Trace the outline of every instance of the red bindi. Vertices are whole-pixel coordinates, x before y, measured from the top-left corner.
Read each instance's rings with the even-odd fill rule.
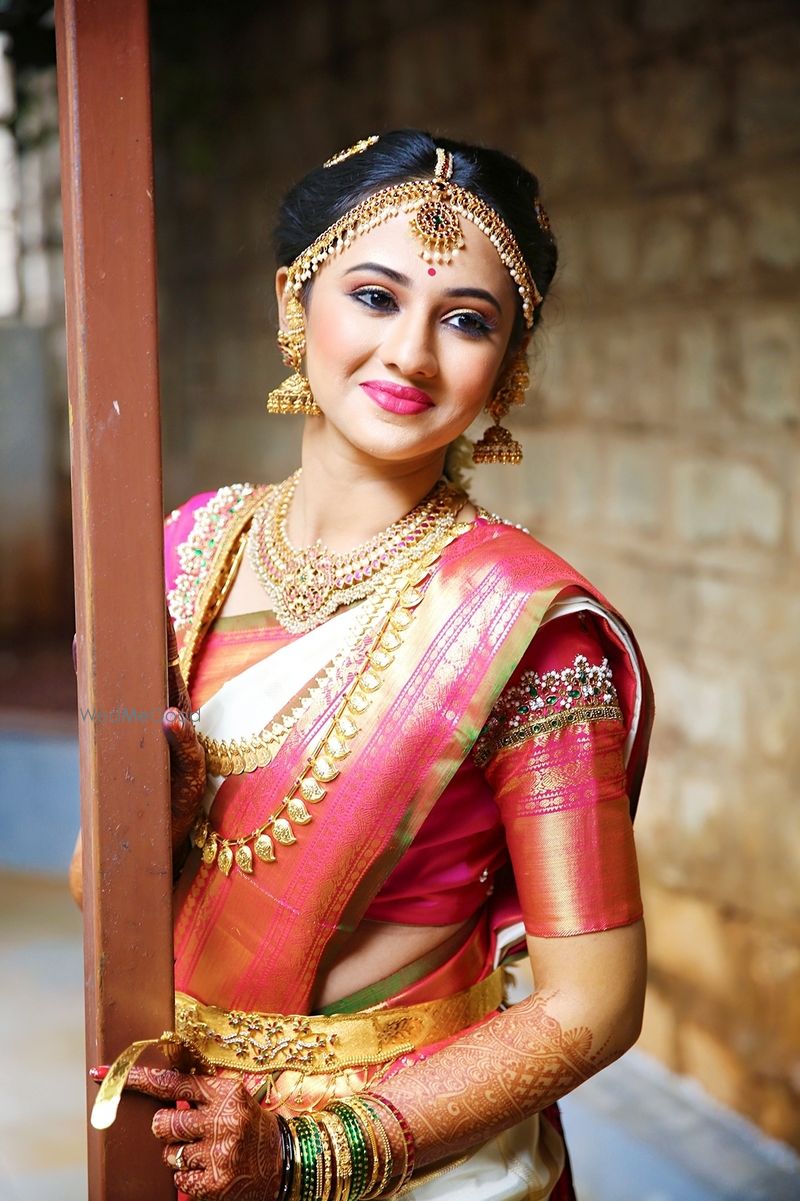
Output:
[[[428,275],[431,276],[435,276],[436,274],[436,269],[432,267],[428,267]]]

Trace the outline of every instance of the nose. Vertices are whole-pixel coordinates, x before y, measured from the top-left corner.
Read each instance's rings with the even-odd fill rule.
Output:
[[[384,366],[394,369],[407,379],[416,377],[433,378],[438,372],[438,361],[435,342],[435,321],[427,312],[409,307],[399,312],[384,325],[384,334],[380,349],[380,356]]]

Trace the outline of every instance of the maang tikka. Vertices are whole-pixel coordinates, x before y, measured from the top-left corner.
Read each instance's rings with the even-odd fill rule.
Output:
[[[352,207],[313,241],[288,267],[286,316],[288,329],[278,335],[285,362],[294,369],[294,374],[268,396],[269,412],[319,414],[301,365],[305,347],[304,316],[300,299],[303,290],[326,261],[346,250],[357,238],[402,213],[409,217],[409,230],[420,245],[420,255],[429,262],[448,264],[464,245],[460,220],[467,219],[489,238],[510,275],[521,301],[524,326],[532,330],[536,310],[543,299],[514,235],[498,212],[474,193],[453,182],[453,153],[437,146],[434,174],[383,187]],[[474,447],[474,462],[520,463],[522,447],[499,423],[512,405],[523,403],[529,380],[524,347],[515,357],[486,408],[495,422]],[[368,150],[379,139],[373,135],[328,160],[324,165],[334,169],[342,161]],[[547,216],[537,197],[535,215],[542,232],[551,237]]]
[[[314,400],[308,379],[302,372],[302,362],[306,347],[304,311],[300,299],[293,291],[289,290],[285,306],[286,329],[279,330],[277,339],[284,364],[293,369],[293,373],[268,395],[266,408],[269,413],[319,416],[322,412]]]

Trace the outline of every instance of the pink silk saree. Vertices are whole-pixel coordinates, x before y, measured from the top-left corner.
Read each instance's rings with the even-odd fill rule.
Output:
[[[475,744],[498,697],[552,606],[593,607],[614,618],[627,645],[631,668],[621,687],[628,690],[631,713],[626,766],[627,792],[634,809],[643,772],[652,708],[647,675],[631,634],[596,590],[564,561],[523,532],[502,523],[479,520],[447,546],[413,586],[413,604],[400,608],[414,619],[397,630],[382,664],[369,671],[368,705],[357,717],[358,732],[343,740],[331,726],[344,690],[356,675],[365,637],[336,662],[321,638],[308,678],[287,660],[291,694],[282,698],[281,713],[303,710],[270,764],[216,780],[211,790],[212,817],[220,839],[234,839],[280,809],[301,768],[322,751],[338,775],[324,783],[324,800],[305,807],[310,821],[292,822],[292,844],[278,846],[275,861],[227,873],[194,853],[176,893],[176,988],[201,1000],[228,1009],[307,1014],[320,972],[347,942],[382,885],[401,860],[437,800]],[[234,488],[198,497],[175,513],[167,528],[167,583],[185,670],[190,672],[194,653],[220,604],[219,581],[231,568],[248,512],[261,496],[258,490]],[[421,980],[387,1000],[387,1004],[405,1004],[456,989],[490,972],[499,928],[523,932],[512,880],[497,894],[467,945]],[[549,1128],[540,1130],[537,1117],[530,1130],[508,1134],[506,1151],[482,1149],[490,1157],[485,1184],[493,1177],[492,1154],[505,1164],[522,1153],[513,1138],[536,1144],[550,1170],[529,1168],[527,1191],[486,1191],[483,1196],[552,1197],[563,1159]],[[461,1185],[448,1175],[450,1191],[427,1193],[434,1183],[414,1189],[413,1197],[474,1195],[471,1182],[482,1178],[476,1160]]]

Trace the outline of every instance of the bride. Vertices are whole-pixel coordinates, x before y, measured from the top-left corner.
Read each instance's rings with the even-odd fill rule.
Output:
[[[556,268],[556,244],[532,174],[506,155],[412,130],[366,139],[311,172],[284,199],[277,228],[279,339],[291,376],[269,396],[269,411],[303,415],[302,465],[279,485],[232,485],[192,498],[166,520],[168,596],[175,635],[170,665],[172,706],[164,716],[172,756],[177,1024],[172,1068],[132,1067],[127,1084],[164,1102],[152,1122],[178,1189],[189,1197],[237,1201],[385,1197],[402,1190],[409,1198],[567,1198],[573,1195],[555,1101],[628,1049],[638,1035],[644,995],[645,945],[631,822],[644,768],[652,709],[648,678],[629,628],[591,584],[533,536],[476,506],[463,489],[464,432],[486,408],[490,426],[473,450],[475,462],[518,463],[522,451],[502,420],[528,386],[526,354]],[[535,990],[511,1002],[509,964],[529,956]]]

